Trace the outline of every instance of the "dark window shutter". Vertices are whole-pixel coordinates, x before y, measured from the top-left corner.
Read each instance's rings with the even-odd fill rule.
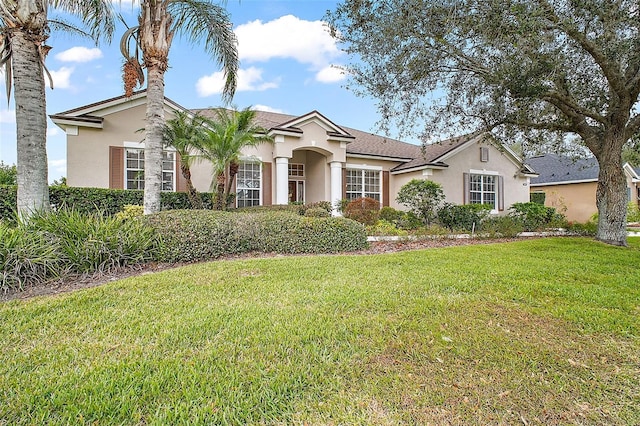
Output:
[[[470,174],[468,173],[463,173],[463,204],[469,204],[470,194]]]
[[[382,182],[382,206],[384,207],[389,206],[389,171],[383,171]],[[345,186],[345,191],[346,189],[346,184]]]
[[[343,168],[342,171],[342,199],[346,199],[347,197],[346,187],[347,185],[347,177],[346,168]]]
[[[272,162],[262,162],[262,179],[263,193],[262,195],[263,205],[272,205]]]
[[[125,149],[122,147],[109,146],[109,189],[125,189],[124,180],[124,153]]]
[[[181,157],[176,151],[175,156],[175,162],[176,184],[176,191],[181,192],[187,192],[187,182],[185,178],[182,173],[182,162]]]
[[[498,205],[498,210],[500,211],[504,211],[504,180],[503,176],[498,176],[498,185],[497,189]]]
[[[481,162],[488,162],[489,160],[489,151],[488,147],[481,147],[480,150],[480,158]]]

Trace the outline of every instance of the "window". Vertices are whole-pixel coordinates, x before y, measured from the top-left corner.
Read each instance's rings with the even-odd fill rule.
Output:
[[[144,189],[144,149],[136,149],[126,148],[126,165],[125,169],[126,181],[126,189],[136,189],[140,190]],[[174,191],[175,173],[175,152],[171,151],[163,151],[162,156],[162,191]]]
[[[288,168],[288,175],[291,177],[304,177],[304,164],[295,164],[289,163]]]
[[[260,205],[261,195],[261,163],[253,162],[242,162],[239,167],[237,177],[237,207],[256,206]]]
[[[353,200],[362,197],[368,197],[381,202],[381,172],[377,170],[346,169],[346,199]]]
[[[470,177],[470,181],[469,204],[488,204],[496,208],[496,204],[497,184],[496,186],[497,176],[493,175],[482,175],[472,174]]]
[[[134,189],[138,190],[144,189],[144,149],[126,149],[126,166],[125,170],[126,180],[126,189]]]

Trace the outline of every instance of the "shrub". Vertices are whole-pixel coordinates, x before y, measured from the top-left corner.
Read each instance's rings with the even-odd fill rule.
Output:
[[[162,212],[144,217],[145,222],[149,224],[162,235],[164,246],[157,259],[170,262],[206,260],[216,258],[223,255],[253,251],[287,253],[326,253],[360,249],[366,246],[366,234],[363,226],[353,221],[342,218],[327,218],[305,217],[289,212],[254,213],[236,214],[228,212],[200,211],[176,211]]]
[[[116,218],[122,220],[126,220],[134,218],[143,216],[144,212],[143,206],[139,205],[125,205],[122,210],[115,215]]]
[[[92,214],[99,211],[107,215],[114,215],[121,211],[125,205],[143,205],[143,191],[137,190],[123,190],[99,188],[84,188],[61,186],[50,186],[50,202],[53,210],[71,209],[81,214]],[[11,220],[16,210],[16,186],[6,186],[0,185],[0,219]],[[161,192],[161,206],[162,210],[187,209],[191,207],[187,193],[183,192]],[[210,209],[212,205],[211,194],[205,193],[199,193],[205,208]]]
[[[301,215],[307,215],[306,212],[310,209],[320,209],[324,210],[329,213],[330,216],[332,212],[332,206],[330,202],[328,201],[318,201],[320,202],[309,203],[311,204],[306,204],[301,206],[299,211]]]
[[[270,205],[254,206],[244,207],[238,208],[232,211],[236,212],[247,213],[256,213],[267,212],[265,213],[274,212],[287,212],[299,214],[303,206],[299,204],[290,204],[286,205]]]
[[[396,200],[401,204],[406,206],[428,226],[436,216],[436,211],[445,198],[443,190],[440,184],[432,181],[426,180],[413,179],[403,186],[399,191]]]
[[[545,205],[546,197],[546,193],[544,192],[533,192],[531,193],[530,194],[530,202],[537,203],[535,204]]]
[[[449,203],[445,203],[438,211],[438,219],[441,224],[452,231],[465,231],[469,232],[480,229],[482,221],[487,217],[491,209],[491,205],[481,204],[476,204],[456,205]]]
[[[103,272],[119,267],[146,262],[152,259],[154,251],[158,248],[159,242],[154,231],[139,220],[133,220],[123,221],[114,217],[104,216],[98,213],[88,215],[67,209],[56,212],[36,214],[21,226],[28,231],[45,235],[57,244],[56,253],[67,271],[71,273],[80,273]]]
[[[304,216],[311,217],[330,217],[331,213],[325,209],[323,208],[318,207],[314,208],[305,209]]]
[[[386,221],[392,224],[396,224],[397,225],[399,221],[404,217],[405,212],[398,210],[388,206],[384,206],[379,213],[379,219]]]
[[[481,228],[482,232],[485,236],[493,238],[498,237],[503,237],[508,238],[515,237],[524,230],[522,222],[516,218],[509,216],[496,216],[494,217],[490,217],[484,220]]]
[[[39,232],[33,232],[22,227],[10,227],[0,223],[0,290],[6,291],[10,289],[21,289],[29,285],[34,285],[57,277],[61,269],[56,242]]]
[[[596,221],[591,220],[585,223],[577,223],[579,222],[571,223],[571,222],[567,224],[566,229],[569,233],[582,236],[595,236],[597,232],[598,225]]]
[[[628,203],[627,208],[627,222],[630,223],[640,222],[640,209],[636,201],[632,201]]]
[[[376,236],[407,236],[408,234],[407,230],[397,228],[396,225],[384,219],[380,219],[375,225],[366,227],[367,235]]]
[[[404,212],[404,213],[396,225],[401,229],[408,230],[416,230],[424,226],[423,222],[417,215],[412,212]]]
[[[365,225],[373,225],[377,222],[380,208],[380,204],[377,200],[367,197],[361,197],[350,201],[344,211],[344,217],[361,223]]]
[[[566,225],[565,216],[557,212],[554,208],[548,207],[532,202],[526,203],[515,203],[510,207],[509,216],[513,218],[521,223],[525,231],[534,231],[552,227],[562,227]]]

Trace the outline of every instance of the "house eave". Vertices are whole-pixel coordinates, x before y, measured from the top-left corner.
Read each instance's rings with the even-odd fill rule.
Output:
[[[578,184],[583,183],[589,183],[598,182],[598,179],[582,179],[584,180],[563,181],[555,182],[535,183],[531,183],[530,186],[533,187],[551,186],[560,185]]]
[[[49,116],[54,123],[55,124],[64,129],[68,126],[73,126],[89,128],[95,128],[102,129],[104,120],[102,117],[86,116],[80,116],[76,117],[56,115],[51,115]]]
[[[413,158],[395,157],[386,156],[371,154],[356,154],[347,152],[346,156],[353,158],[368,159],[388,161],[398,162],[405,163],[413,160]]]
[[[424,165],[405,169],[393,171],[389,172],[393,175],[397,175],[419,171],[430,169],[434,169],[439,170],[447,169],[450,165],[443,163],[432,163]]]

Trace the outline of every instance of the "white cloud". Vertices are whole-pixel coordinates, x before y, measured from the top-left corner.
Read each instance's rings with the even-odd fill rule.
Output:
[[[15,110],[4,109],[0,109],[0,123],[15,123]]]
[[[267,105],[258,104],[251,107],[254,110],[267,112],[280,113],[286,113],[283,110],[267,106]]]
[[[61,67],[58,71],[53,70],[49,70],[50,73],[53,80],[54,88],[61,89],[67,89],[71,88],[70,79],[72,72],[73,74],[74,68],[72,67]],[[48,80],[45,76],[45,80],[48,81]]]
[[[263,70],[255,67],[249,67],[251,68],[238,70],[238,78],[236,91],[262,91],[270,89],[277,88],[280,80],[276,80],[267,82],[263,81],[262,74]],[[200,77],[196,84],[196,89],[199,96],[204,97],[222,93],[225,81],[223,72],[219,71],[207,76]]]
[[[305,64],[310,64],[317,68],[323,67],[342,53],[338,48],[335,41],[330,35],[323,21],[308,21],[300,19],[292,15],[287,15],[266,23],[259,20],[249,22],[238,26],[235,30],[239,43],[238,48],[240,59],[250,62],[265,62],[275,58],[289,58]]]
[[[48,127],[47,130],[47,135],[48,137],[52,137],[60,135],[62,133],[60,129],[57,127]]]
[[[103,56],[102,51],[98,48],[88,48],[80,46],[76,46],[55,55],[55,59],[65,62],[75,62],[79,63],[86,62],[101,58]]]
[[[66,159],[58,159],[56,160],[49,160],[48,162],[49,176],[66,176],[67,168],[67,163]]]
[[[316,80],[322,83],[335,83],[344,80],[346,77],[346,71],[343,70],[334,66],[327,66],[320,70],[316,75]]]

